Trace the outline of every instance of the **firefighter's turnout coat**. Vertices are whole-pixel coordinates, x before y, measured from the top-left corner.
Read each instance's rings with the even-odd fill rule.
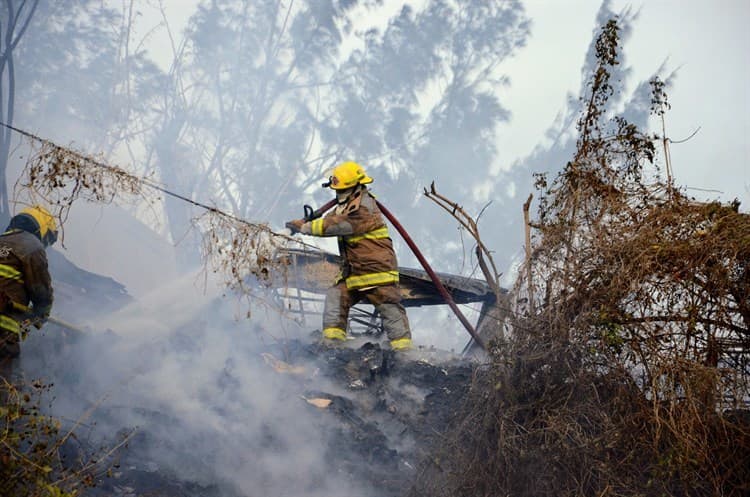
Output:
[[[397,283],[399,279],[397,261],[388,229],[373,197],[365,187],[360,187],[345,203],[336,207],[327,216],[311,221],[309,227],[309,235],[327,237],[334,236],[338,238],[339,252],[342,257],[342,272],[341,277],[345,282],[348,289],[356,289]]]
[[[303,224],[301,228],[302,233],[317,236],[338,238],[339,252],[342,258],[341,273],[327,294],[324,315],[324,335],[328,337],[346,334],[346,324],[349,308],[361,300],[366,299],[375,306],[383,317],[384,327],[391,341],[411,337],[407,317],[400,300],[398,264],[388,228],[374,197],[365,186],[360,185],[351,195],[345,203],[338,205],[325,216]]]
[[[33,316],[45,320],[50,314],[53,301],[53,293],[45,247],[36,235],[22,230],[12,229],[0,235],[0,355],[14,357],[18,355],[21,330],[20,321],[27,316],[11,307],[13,303],[25,305],[33,304]]]

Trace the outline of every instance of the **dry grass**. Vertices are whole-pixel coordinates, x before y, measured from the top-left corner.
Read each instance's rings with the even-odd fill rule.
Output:
[[[43,395],[51,387],[37,382],[12,384],[0,376],[0,495],[19,497],[53,496],[62,497],[74,497],[83,492],[108,472],[108,467],[111,463],[109,456],[123,444],[119,444],[108,452],[90,451],[88,447],[82,447],[71,431],[64,430],[60,421],[44,414],[42,409]]]

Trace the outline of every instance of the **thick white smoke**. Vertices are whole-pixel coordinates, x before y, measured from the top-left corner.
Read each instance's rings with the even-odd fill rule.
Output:
[[[80,418],[89,408],[92,412],[77,430],[85,432],[91,446],[116,444],[120,435],[132,432],[132,441],[114,455],[123,461],[121,470],[136,469],[196,485],[249,496],[333,496],[372,495],[369,491],[331,472],[331,453],[325,430],[336,425],[332,415],[305,402],[304,392],[311,389],[342,393],[306,364],[294,364],[307,369],[301,374],[283,374],[270,367],[261,354],[268,350],[283,360],[283,349],[275,345],[268,332],[276,336],[305,337],[310,330],[302,330],[262,305],[253,309],[252,319],[237,319],[242,304],[225,295],[217,277],[199,270],[166,283],[114,313],[99,316],[87,323],[85,336],[56,351],[59,338],[44,330],[25,341],[22,367],[26,376],[53,381],[51,413],[69,420]]]

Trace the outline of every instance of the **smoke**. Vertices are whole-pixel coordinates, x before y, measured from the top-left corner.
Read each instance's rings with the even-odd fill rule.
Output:
[[[309,389],[342,393],[306,364],[294,363],[305,370],[304,374],[287,375],[270,368],[260,353],[269,351],[282,360],[284,351],[273,343],[268,332],[295,338],[305,331],[255,305],[253,320],[235,319],[238,303],[224,293],[216,278],[196,270],[166,284],[121,309],[90,321],[86,334],[72,346],[61,347],[52,330],[36,334],[24,343],[21,367],[27,378],[42,378],[54,383],[51,414],[69,420],[81,420],[76,433],[84,432],[90,447],[112,446],[119,442],[118,436],[130,435],[129,445],[114,454],[123,467],[145,471],[203,487],[216,488],[220,495],[336,496],[371,495],[370,491],[343,476],[330,474],[331,446],[327,436],[336,425],[333,417],[304,401],[303,395]],[[90,417],[81,417],[91,408]]]

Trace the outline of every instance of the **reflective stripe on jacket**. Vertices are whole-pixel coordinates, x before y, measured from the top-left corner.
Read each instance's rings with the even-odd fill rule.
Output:
[[[4,264],[0,264],[0,278],[4,278],[10,280],[16,281],[23,284],[23,274],[14,267]]]
[[[338,206],[329,214],[310,223],[310,233],[314,236],[338,236],[340,254],[342,258],[342,274],[348,289],[354,289],[398,283],[399,278],[397,261],[387,226],[374,198],[365,187],[361,185],[350,197],[346,203]]]
[[[21,326],[17,320],[9,316],[0,313],[0,331],[4,331],[21,336]]]

